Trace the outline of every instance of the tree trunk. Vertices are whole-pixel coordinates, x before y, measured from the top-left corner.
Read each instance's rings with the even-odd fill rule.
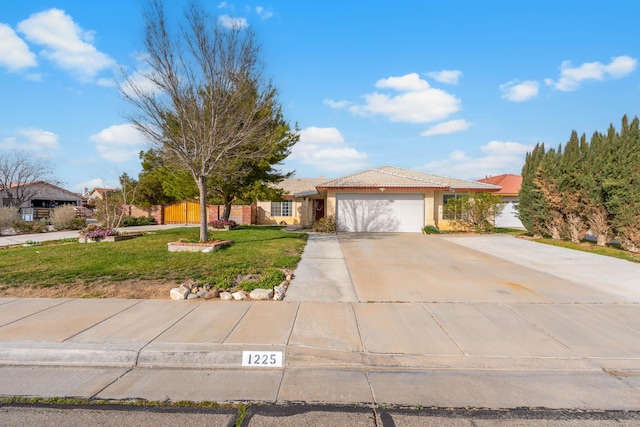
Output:
[[[205,243],[208,239],[207,214],[207,204],[206,199],[207,193],[206,180],[206,176],[200,176],[198,180],[199,197],[200,209],[200,241]]]
[[[228,221],[230,216],[231,207],[234,199],[234,197],[224,196],[224,210],[221,219],[225,221]]]

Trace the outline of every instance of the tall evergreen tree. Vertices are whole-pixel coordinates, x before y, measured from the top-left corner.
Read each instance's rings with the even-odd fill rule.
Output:
[[[544,198],[541,193],[537,192],[534,184],[534,180],[538,171],[541,166],[542,160],[545,154],[545,148],[544,143],[538,143],[531,152],[526,154],[525,164],[522,169],[522,184],[519,193],[519,201],[517,207],[519,217],[526,229],[536,237],[542,237],[544,233],[544,215],[545,209]]]
[[[606,205],[606,193],[604,189],[605,171],[605,166],[608,162],[608,138],[604,135],[598,132],[594,132],[589,143],[584,162],[582,179],[583,185],[580,194],[583,204],[585,218],[590,232],[596,239],[597,246],[606,246],[613,238],[613,234],[610,215]]]
[[[640,252],[640,136],[639,121],[636,116],[630,124],[626,115],[622,119],[622,126],[615,153],[612,153],[611,159],[613,174],[610,187],[611,198],[608,205],[612,216],[612,221],[617,239],[624,249],[634,252]]]

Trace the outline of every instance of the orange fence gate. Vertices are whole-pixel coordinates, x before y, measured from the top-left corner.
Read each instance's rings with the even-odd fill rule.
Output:
[[[200,208],[199,203],[189,202],[181,202],[170,205],[164,207],[164,224],[200,224]]]

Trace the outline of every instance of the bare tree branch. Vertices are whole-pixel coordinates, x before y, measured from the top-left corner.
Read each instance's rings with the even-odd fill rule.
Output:
[[[175,32],[167,21],[162,0],[151,0],[144,15],[145,25],[144,45],[146,50],[145,62],[150,71],[146,76],[154,88],[150,90],[131,75],[124,75],[121,90],[122,95],[137,111],[129,119],[146,138],[153,149],[177,159],[184,168],[189,171],[198,186],[200,194],[201,225],[200,240],[207,240],[206,198],[207,194],[206,182],[209,178],[233,173],[229,166],[236,158],[257,159],[271,154],[269,144],[259,145],[256,141],[272,139],[275,131],[271,123],[280,113],[276,91],[271,82],[264,80],[259,48],[252,31],[238,27],[225,29],[199,5],[191,3],[184,13],[184,25]]]
[[[36,187],[31,184],[37,181],[42,181],[46,180],[50,183],[58,183],[52,178],[53,170],[51,165],[46,160],[35,158],[22,151],[16,151],[9,155],[4,156],[0,155],[0,195],[5,199],[4,204],[10,206],[21,207],[22,204],[32,199],[36,192]]]

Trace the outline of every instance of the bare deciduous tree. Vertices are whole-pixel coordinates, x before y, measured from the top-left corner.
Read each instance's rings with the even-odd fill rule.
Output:
[[[270,154],[270,143],[262,146],[254,141],[271,139],[277,130],[271,125],[280,110],[275,87],[263,78],[263,65],[260,59],[260,49],[251,30],[239,27],[226,28],[193,2],[184,12],[184,25],[176,32],[167,21],[162,0],[151,0],[144,15],[145,27],[144,45],[146,50],[143,59],[148,69],[144,76],[147,82],[141,83],[141,74],[125,75],[120,87],[123,98],[134,106],[136,112],[128,118],[145,136],[152,147],[168,157],[178,160],[180,166],[189,171],[198,187],[200,208],[200,240],[207,241],[207,179],[222,175],[228,179],[234,176],[233,164],[239,159],[258,159]]]
[[[58,183],[52,180],[52,176],[53,170],[51,166],[46,160],[35,158],[22,151],[16,151],[9,155],[0,155],[0,194],[5,200],[4,204],[10,206],[20,207],[23,203],[31,199],[37,191],[36,187],[30,184],[38,181],[45,180],[51,183]]]

